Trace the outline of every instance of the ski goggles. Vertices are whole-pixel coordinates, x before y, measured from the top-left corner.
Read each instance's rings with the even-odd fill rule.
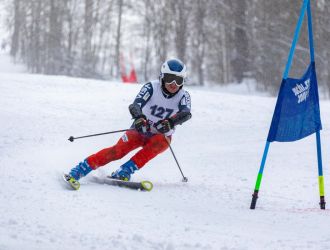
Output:
[[[183,85],[184,81],[183,77],[178,76],[171,74],[164,73],[163,78],[163,79],[166,84],[172,84],[174,81],[175,83],[178,87],[181,87]]]

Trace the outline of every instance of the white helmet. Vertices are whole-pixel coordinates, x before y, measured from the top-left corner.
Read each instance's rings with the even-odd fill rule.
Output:
[[[184,63],[177,59],[171,59],[166,61],[165,61],[161,67],[161,73],[160,78],[163,79],[165,74],[174,75],[180,78],[182,78],[182,81],[181,86],[186,79],[187,73],[186,67]]]

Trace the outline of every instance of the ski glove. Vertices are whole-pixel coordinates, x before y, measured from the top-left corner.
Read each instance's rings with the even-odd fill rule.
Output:
[[[163,119],[165,120],[161,120],[156,123],[155,122],[155,126],[157,130],[157,131],[163,134],[164,134],[168,132],[174,127],[173,122],[169,119]]]
[[[150,129],[150,127],[147,120],[146,121],[146,117],[143,115],[141,116],[140,117],[135,119],[134,123],[134,127],[138,132],[143,134],[148,132]]]

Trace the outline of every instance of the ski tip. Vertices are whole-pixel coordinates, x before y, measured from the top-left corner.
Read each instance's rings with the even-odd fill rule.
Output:
[[[79,181],[75,180],[74,178],[69,176],[70,175],[64,174],[62,176],[64,181],[65,181],[70,188],[74,190],[78,190],[80,188],[80,184]]]
[[[143,190],[147,191],[151,191],[153,189],[153,185],[152,182],[148,181],[142,181],[141,184],[143,188]]]

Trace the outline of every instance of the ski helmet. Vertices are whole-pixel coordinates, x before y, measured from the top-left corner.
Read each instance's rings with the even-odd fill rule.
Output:
[[[187,74],[187,72],[185,64],[178,59],[171,59],[166,61],[165,61],[161,67],[161,72],[160,77],[163,82],[167,82],[170,83],[174,81],[175,81],[178,86],[182,86],[186,78]]]

